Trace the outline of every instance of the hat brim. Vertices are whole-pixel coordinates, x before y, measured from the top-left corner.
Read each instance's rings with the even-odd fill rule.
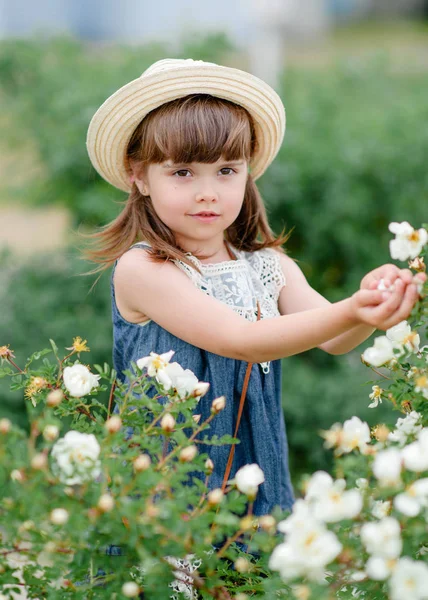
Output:
[[[126,168],[126,153],[129,142],[136,127],[148,113],[165,103],[192,94],[208,94],[231,101],[245,108],[253,118],[257,143],[257,148],[250,165],[253,179],[260,177],[275,157],[281,145],[284,136],[286,120],[284,107],[280,98],[270,86],[255,76],[237,69],[206,63],[194,65],[185,65],[141,76],[122,87],[107,99],[96,112],[89,125],[87,136],[87,150],[92,163],[100,175],[115,187],[127,192],[131,190],[129,174]]]

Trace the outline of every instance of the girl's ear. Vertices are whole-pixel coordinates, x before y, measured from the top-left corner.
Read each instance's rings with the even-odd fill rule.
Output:
[[[149,192],[145,174],[145,169],[144,169],[134,161],[129,160],[130,172],[130,182],[135,184],[140,192],[144,196],[148,196]]]

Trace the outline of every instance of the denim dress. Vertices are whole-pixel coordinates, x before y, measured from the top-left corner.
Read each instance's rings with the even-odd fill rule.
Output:
[[[141,323],[132,323],[123,318],[116,305],[114,285],[115,262],[111,277],[113,332],[113,362],[119,381],[126,381],[123,371],[130,368],[130,363],[153,352],[160,354],[174,350],[173,361],[177,361],[183,368],[193,370],[198,380],[210,383],[209,391],[198,403],[196,410],[203,422],[209,416],[213,399],[222,396],[226,396],[226,407],[211,422],[211,428],[205,432],[209,436],[233,435],[247,366],[247,362],[221,356],[201,349],[177,337],[153,321]],[[240,441],[235,447],[235,453],[229,479],[233,478],[237,470],[247,464],[257,463],[264,473],[265,481],[260,485],[253,509],[255,515],[269,514],[275,506],[290,510],[294,500],[289,471],[286,429],[281,402],[281,360],[252,365],[245,403],[237,436]],[[201,273],[181,261],[174,261],[177,267],[184,271],[198,289],[226,304],[244,318],[254,322],[257,318],[257,301],[260,306],[262,319],[278,316],[278,299],[281,288],[286,284],[280,264],[278,252],[272,249],[265,249],[254,252],[246,252],[231,248],[236,259],[213,264],[202,263],[191,254],[187,254],[191,262],[199,267]],[[221,486],[231,446],[210,446],[200,444],[200,453],[207,452],[214,464],[214,470],[209,480],[210,490]],[[145,252],[150,245],[141,242],[131,246]]]

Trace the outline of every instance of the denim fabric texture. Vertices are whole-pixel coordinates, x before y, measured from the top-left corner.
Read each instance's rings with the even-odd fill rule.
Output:
[[[160,354],[174,350],[173,361],[177,361],[182,367],[191,369],[200,381],[210,382],[209,392],[199,401],[196,411],[204,421],[209,416],[213,399],[225,395],[226,406],[211,423],[211,428],[203,433],[220,437],[226,434],[233,435],[247,364],[242,361],[220,356],[196,347],[176,337],[153,321],[142,325],[128,322],[120,313],[117,306],[113,281],[117,260],[111,275],[111,289],[113,332],[113,363],[119,381],[127,382],[123,371],[130,369],[131,363],[153,352]],[[269,514],[276,505],[285,510],[290,509],[295,501],[289,473],[286,428],[281,402],[281,362],[277,360],[270,363],[268,372],[259,364],[253,364],[238,436],[240,443],[236,445],[230,479],[234,477],[237,470],[246,464],[257,463],[265,473],[265,482],[260,486],[253,509],[255,515]],[[210,490],[221,486],[231,446],[217,446],[199,445],[199,452],[208,454],[214,463],[214,471],[209,480]],[[126,548],[113,544],[107,547],[106,554],[112,559],[126,555]],[[142,243],[132,246],[146,251],[147,245]],[[242,551],[247,551],[247,545],[237,542]],[[125,434],[127,440],[132,434],[132,429],[128,428]],[[205,475],[194,472],[195,476],[205,479]],[[119,406],[115,405],[114,412],[119,412]],[[114,568],[112,562],[107,569]]]
[[[200,381],[210,382],[209,392],[200,400],[196,412],[202,415],[201,420],[209,418],[212,400],[224,395],[226,399],[226,406],[211,423],[211,427],[205,434],[221,436],[226,434],[233,435],[247,363],[239,360],[224,357],[201,349],[176,337],[153,321],[142,326],[124,319],[117,308],[113,282],[116,260],[111,276],[112,313],[113,325],[113,362],[119,381],[126,381],[123,371],[130,368],[131,363],[153,352],[160,354],[174,350],[173,361],[177,361],[183,368],[191,369]],[[281,360],[271,361],[269,372],[265,373],[259,364],[253,364],[238,436],[240,443],[236,447],[230,478],[234,477],[237,470],[246,464],[257,463],[265,474],[265,482],[260,486],[253,509],[255,515],[268,514],[276,505],[284,509],[291,509],[294,499],[288,464],[288,450],[285,421],[281,404]],[[221,486],[231,446],[215,446],[199,445],[199,451],[208,453],[214,464],[214,471],[209,481],[209,487],[213,489]],[[132,246],[146,252],[147,245],[142,243]]]

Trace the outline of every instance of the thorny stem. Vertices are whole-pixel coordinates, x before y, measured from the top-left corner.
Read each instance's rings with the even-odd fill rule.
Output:
[[[17,365],[16,364],[12,359],[8,357],[7,360],[21,373],[25,373],[25,371],[24,371]]]
[[[223,556],[229,546],[238,539],[240,535],[244,533],[243,529],[239,529],[232,537],[227,539],[223,546],[221,547],[217,553],[217,557],[220,558]]]
[[[91,420],[96,422],[96,419],[91,415],[87,409],[79,406],[79,407],[76,408],[77,411],[81,413],[86,415]]]
[[[385,379],[390,380],[391,378],[385,375],[376,369],[377,368],[371,367],[372,370]]]
[[[110,392],[108,405],[107,418],[108,419],[110,418],[112,401],[113,401],[114,393],[116,386],[116,379],[114,379]]]

